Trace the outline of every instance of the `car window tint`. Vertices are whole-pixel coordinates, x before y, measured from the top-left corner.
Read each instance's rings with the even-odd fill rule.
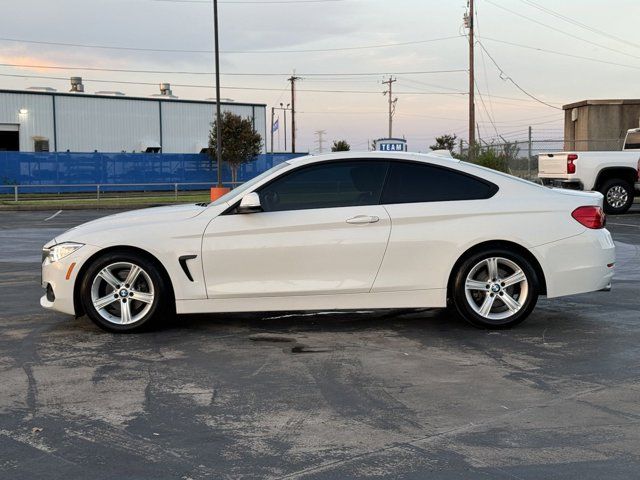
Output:
[[[277,179],[259,190],[263,211],[276,211],[355,206],[379,204],[380,197],[386,174],[388,163],[384,161],[342,161],[324,163],[307,167],[302,167]]]
[[[497,189],[494,185],[469,175],[440,167],[418,163],[404,162],[392,162],[382,197],[382,204],[446,201],[481,199],[490,198]]]

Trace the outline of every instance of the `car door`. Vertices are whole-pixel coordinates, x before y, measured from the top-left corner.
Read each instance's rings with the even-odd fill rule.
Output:
[[[256,190],[260,197],[263,211],[244,215],[233,211],[215,218],[206,229],[202,243],[203,265],[209,298],[335,294],[369,292],[383,258],[391,228],[389,216],[379,202],[389,163],[382,160],[344,160],[320,162],[290,170]]]
[[[492,183],[457,169],[422,162],[402,161],[391,161],[386,184],[380,202],[389,213],[393,226],[387,250],[372,292],[391,291],[407,291],[445,289],[452,266],[462,253],[461,248],[478,238],[482,238],[486,229],[496,202],[491,198],[499,188]]]

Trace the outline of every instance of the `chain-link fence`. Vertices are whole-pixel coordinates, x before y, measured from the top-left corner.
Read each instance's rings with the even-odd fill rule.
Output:
[[[546,139],[518,140],[495,143],[480,142],[475,148],[475,163],[508,173],[528,180],[537,181],[538,169],[538,154],[558,152],[569,150],[582,151],[613,151],[622,150],[624,139],[575,140],[566,142],[562,139]],[[468,144],[461,143],[457,156],[465,160],[469,157]]]

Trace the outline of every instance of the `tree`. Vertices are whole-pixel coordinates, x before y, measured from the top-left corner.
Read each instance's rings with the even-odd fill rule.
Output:
[[[331,150],[333,152],[350,151],[350,147],[349,143],[345,140],[334,140]]]
[[[261,153],[262,147],[262,139],[260,134],[254,131],[252,121],[250,117],[245,118],[227,111],[223,113],[221,120],[222,144],[222,162],[226,163],[230,166],[233,184],[237,181],[237,170],[241,164],[253,160]],[[209,136],[209,151],[212,161],[216,162],[217,121],[212,123],[212,127]]]
[[[446,150],[453,151],[456,145],[457,134],[451,135],[445,134],[435,138],[436,144],[430,146],[430,150]]]

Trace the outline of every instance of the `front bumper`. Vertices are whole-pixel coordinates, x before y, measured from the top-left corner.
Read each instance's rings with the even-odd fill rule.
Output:
[[[74,297],[74,290],[76,281],[79,273],[86,260],[99,250],[99,248],[91,245],[85,245],[72,254],[56,262],[51,263],[47,261],[42,262],[42,275],[41,280],[42,286],[45,290],[45,294],[41,297],[40,302],[42,307],[71,315],[75,315]]]
[[[547,297],[551,298],[556,297],[603,290],[610,288],[611,281],[614,274],[615,252],[615,246],[609,231],[605,229],[587,230],[581,234],[534,248],[533,252],[541,261],[547,285]]]

